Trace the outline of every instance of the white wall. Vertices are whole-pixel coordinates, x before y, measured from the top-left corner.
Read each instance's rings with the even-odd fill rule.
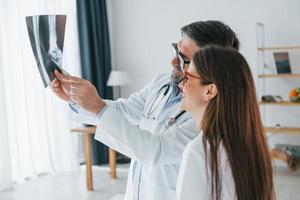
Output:
[[[211,0],[207,1],[201,0],[187,0],[183,1],[175,0],[109,0],[109,4],[111,20],[110,24],[112,32],[111,37],[113,53],[113,62],[115,68],[127,70],[133,81],[133,84],[123,88],[123,95],[127,96],[142,87],[154,77],[158,74],[170,72],[171,43],[180,39],[180,28],[185,25],[194,21],[205,20],[220,20],[229,25],[232,29],[236,31],[241,42],[241,51],[247,59],[252,69],[255,80],[257,83],[257,46],[256,23],[261,22],[265,24],[265,31],[266,35],[265,42],[266,46],[287,45],[300,45],[300,14],[299,10],[300,6],[300,1],[296,0],[249,0],[245,1],[235,0]],[[268,122],[271,126],[275,124],[280,120],[281,125],[300,126],[299,115],[299,108],[277,108],[270,109],[274,116],[267,117]],[[289,91],[296,86],[300,86],[300,81],[290,80],[268,80],[268,93],[273,94],[279,94],[286,98]],[[298,68],[291,68],[295,72],[300,72],[300,61],[293,57],[290,62]],[[285,139],[277,136],[270,139],[279,142],[284,142]],[[290,141],[300,144],[299,136],[297,139]],[[298,51],[298,58],[300,51]]]

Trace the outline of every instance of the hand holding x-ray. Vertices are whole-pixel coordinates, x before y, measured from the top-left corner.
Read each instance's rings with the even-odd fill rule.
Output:
[[[105,103],[101,98],[98,93],[96,88],[90,81],[75,76],[65,75],[55,70],[55,74],[56,78],[54,80],[51,85],[51,88],[57,96],[58,96],[62,99],[69,101],[75,102],[77,106],[79,106],[88,112],[96,114],[105,107]],[[73,104],[71,108],[75,109]]]
[[[67,84],[63,83],[57,78],[55,78],[52,82],[50,87],[55,94],[60,98],[65,101],[69,102],[72,101],[70,91],[71,93],[71,84]],[[55,70],[54,74],[58,73]]]

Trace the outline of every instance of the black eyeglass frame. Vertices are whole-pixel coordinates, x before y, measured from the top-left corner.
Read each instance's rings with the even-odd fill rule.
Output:
[[[184,72],[184,68],[186,64],[190,64],[191,61],[187,59],[185,55],[181,52],[179,50],[177,47],[177,43],[172,43],[172,46],[176,52],[178,58],[180,62],[179,65],[180,63],[180,69],[183,74]]]

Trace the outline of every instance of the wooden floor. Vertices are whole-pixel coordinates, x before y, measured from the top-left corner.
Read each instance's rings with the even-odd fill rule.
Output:
[[[24,184],[20,185],[16,185],[14,189],[5,191],[0,193],[0,200],[64,200],[68,199],[77,200],[108,200],[115,196],[115,195],[124,193],[125,191],[127,175],[127,169],[128,165],[124,165],[122,169],[118,169],[118,180],[112,180],[108,174],[109,170],[108,167],[94,167],[94,192],[87,192],[86,189],[84,168],[82,168],[81,172],[66,173],[57,175],[55,177],[46,175],[42,176],[37,180],[31,180]],[[284,167],[279,167],[275,169],[275,185],[278,200],[296,200],[300,199],[300,171],[294,173],[289,171]]]

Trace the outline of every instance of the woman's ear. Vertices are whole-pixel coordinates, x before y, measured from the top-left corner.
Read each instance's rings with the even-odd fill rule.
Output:
[[[207,87],[206,100],[209,101],[214,98],[217,94],[217,88],[215,84],[209,84]]]

